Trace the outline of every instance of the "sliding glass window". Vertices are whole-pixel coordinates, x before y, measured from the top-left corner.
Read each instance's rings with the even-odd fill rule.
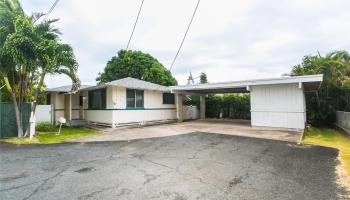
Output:
[[[144,106],[144,92],[143,90],[139,90],[127,89],[126,92],[126,100],[127,100],[126,104],[127,108],[143,108]]]
[[[103,89],[92,90],[88,92],[88,105],[89,109],[106,109],[106,88],[101,88]],[[81,103],[82,103],[82,98],[81,101],[80,99]]]

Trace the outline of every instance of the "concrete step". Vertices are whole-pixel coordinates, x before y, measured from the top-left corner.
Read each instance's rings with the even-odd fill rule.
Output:
[[[70,120],[67,124],[70,126],[85,126],[87,123],[87,121],[82,119],[78,119],[74,120]]]

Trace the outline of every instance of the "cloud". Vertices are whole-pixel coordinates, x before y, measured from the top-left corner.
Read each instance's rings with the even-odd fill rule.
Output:
[[[210,82],[261,78],[278,76],[289,71],[293,65],[300,63],[303,56],[308,54],[323,53],[340,49],[350,51],[350,0],[326,0],[321,2],[317,0],[282,0],[277,2],[272,0],[261,1],[257,0],[235,1],[230,0],[212,1],[206,1],[202,0],[197,13],[183,47],[173,69],[173,73],[181,85],[185,83],[190,71],[196,76],[202,71],[207,73]],[[76,54],[80,67],[78,73],[83,83],[94,84],[96,76],[102,71],[107,61],[121,49],[125,47],[140,5],[140,0],[119,1],[107,0],[94,1],[80,0],[61,0],[50,16],[61,18],[57,25],[63,33],[62,41],[72,45]],[[197,0],[179,0],[175,1],[165,0],[145,0],[144,5],[134,37],[131,43],[131,49],[137,49],[151,54],[167,67],[169,67],[178,47],[194,8]],[[48,10],[53,2],[45,0],[23,0],[24,7],[27,13]],[[45,79],[48,86],[53,87],[70,83],[68,78],[61,76],[49,76]]]

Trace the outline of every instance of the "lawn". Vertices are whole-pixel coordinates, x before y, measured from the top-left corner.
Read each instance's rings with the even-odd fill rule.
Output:
[[[346,136],[342,133],[336,130],[327,128],[310,128],[305,132],[304,137],[302,141],[303,144],[308,144],[317,145],[336,148],[339,150],[340,158],[346,174],[347,174],[347,179],[346,181],[349,186],[350,184],[350,138]]]
[[[69,139],[81,137],[89,135],[98,134],[98,131],[90,129],[85,128],[65,127],[63,127],[59,135],[57,135],[57,131],[41,132],[38,131],[36,135],[36,137],[42,145],[43,144],[47,144],[58,143],[62,142],[67,139]]]
[[[41,131],[37,131],[36,134],[32,140],[29,140],[29,138],[10,138],[0,139],[0,141],[1,141],[14,144],[47,144],[60,143],[68,139],[76,138],[85,136],[89,135],[98,134],[99,132],[95,130],[85,128],[69,127],[63,127],[61,131],[60,135],[57,135],[58,129],[57,127],[57,130],[44,131],[46,132]]]

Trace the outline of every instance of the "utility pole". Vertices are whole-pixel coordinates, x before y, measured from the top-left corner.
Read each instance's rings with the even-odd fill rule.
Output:
[[[195,84],[194,83],[194,81],[191,71],[190,74],[187,80],[187,85]]]

